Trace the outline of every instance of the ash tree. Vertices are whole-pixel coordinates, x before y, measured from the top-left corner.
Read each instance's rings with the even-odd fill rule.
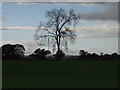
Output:
[[[65,46],[66,49],[68,49],[68,42],[69,40],[72,44],[73,42],[74,41],[76,36],[73,30],[72,31],[70,27],[71,27],[72,24],[75,28],[75,25],[79,22],[80,18],[80,14],[75,13],[74,10],[70,9],[69,11],[65,11],[64,9],[60,8],[58,9],[53,9],[49,11],[46,12],[46,22],[40,22],[40,23],[36,31],[34,38],[36,42],[40,45],[43,45],[48,44],[48,48],[51,44],[53,48],[53,51],[56,50],[57,47],[57,53],[60,52],[61,52],[61,46]]]

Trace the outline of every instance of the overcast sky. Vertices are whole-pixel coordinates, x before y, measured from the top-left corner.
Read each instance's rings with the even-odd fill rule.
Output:
[[[75,32],[77,35],[77,37],[75,43],[69,45],[69,53],[67,54],[78,54],[79,52],[79,50],[83,49],[89,52],[95,52],[99,54],[100,52],[107,53],[111,53],[118,52],[118,3],[116,2],[100,2],[102,3],[95,2],[97,3],[92,2],[82,3],[83,2],[77,3],[34,3],[22,3],[18,2],[14,3],[7,2],[6,4],[5,1],[2,5],[2,27],[0,31],[2,31],[3,41],[4,42],[0,42],[0,43],[5,44],[10,43],[12,44],[19,43],[24,45],[26,49],[26,52],[31,52],[35,50],[38,46],[35,43],[33,39],[33,35],[35,34],[35,30],[37,26],[38,26],[40,21],[44,21],[45,19],[45,12],[54,8],[62,8],[66,10],[67,11],[71,9],[73,9],[76,13],[80,13],[81,15],[81,19],[77,26],[76,27]],[[46,48],[47,50],[47,46],[43,46],[40,48]],[[10,0],[13,1],[18,1],[16,0]],[[72,25],[71,28],[73,28]],[[6,1],[8,0],[4,0]]]

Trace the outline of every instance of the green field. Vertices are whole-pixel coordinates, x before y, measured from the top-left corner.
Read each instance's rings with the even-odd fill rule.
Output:
[[[118,88],[118,62],[114,61],[3,61],[3,88]]]

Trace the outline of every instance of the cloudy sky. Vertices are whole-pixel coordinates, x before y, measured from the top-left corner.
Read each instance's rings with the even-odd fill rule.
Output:
[[[2,27],[0,31],[2,31],[2,40],[1,45],[9,43],[14,44],[18,43],[24,45],[26,49],[26,53],[34,51],[38,46],[39,45],[35,44],[33,36],[34,36],[36,27],[38,26],[40,21],[45,21],[45,13],[48,9],[49,10],[56,8],[62,8],[66,10],[67,11],[71,9],[73,9],[76,13],[80,13],[81,15],[81,19],[75,29],[75,34],[76,32],[77,37],[74,44],[69,44],[69,49],[68,54],[78,54],[79,50],[83,49],[91,53],[94,52],[98,53],[99,54],[101,52],[107,53],[111,53],[118,52],[118,3],[116,2],[99,2],[93,3],[95,2],[90,2],[82,3],[84,2],[76,3],[75,2],[69,3],[39,3],[41,2],[33,3],[25,3],[17,2],[15,3],[16,0],[12,0],[10,1],[14,1],[14,3],[13,2],[11,3],[6,0],[5,1],[7,2],[2,3]],[[41,46],[41,48],[46,48],[47,50],[47,46]]]
[[[7,2],[119,2],[119,0],[2,0],[0,1]]]

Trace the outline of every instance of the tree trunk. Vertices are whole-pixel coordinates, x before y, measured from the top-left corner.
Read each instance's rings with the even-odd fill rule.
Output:
[[[58,51],[56,52],[60,52],[60,44],[58,42],[57,45]]]
[[[56,52],[59,53],[60,51],[60,45],[61,41],[60,43],[61,39],[59,27],[59,23],[56,28],[56,36],[57,34],[56,42],[58,51]]]

